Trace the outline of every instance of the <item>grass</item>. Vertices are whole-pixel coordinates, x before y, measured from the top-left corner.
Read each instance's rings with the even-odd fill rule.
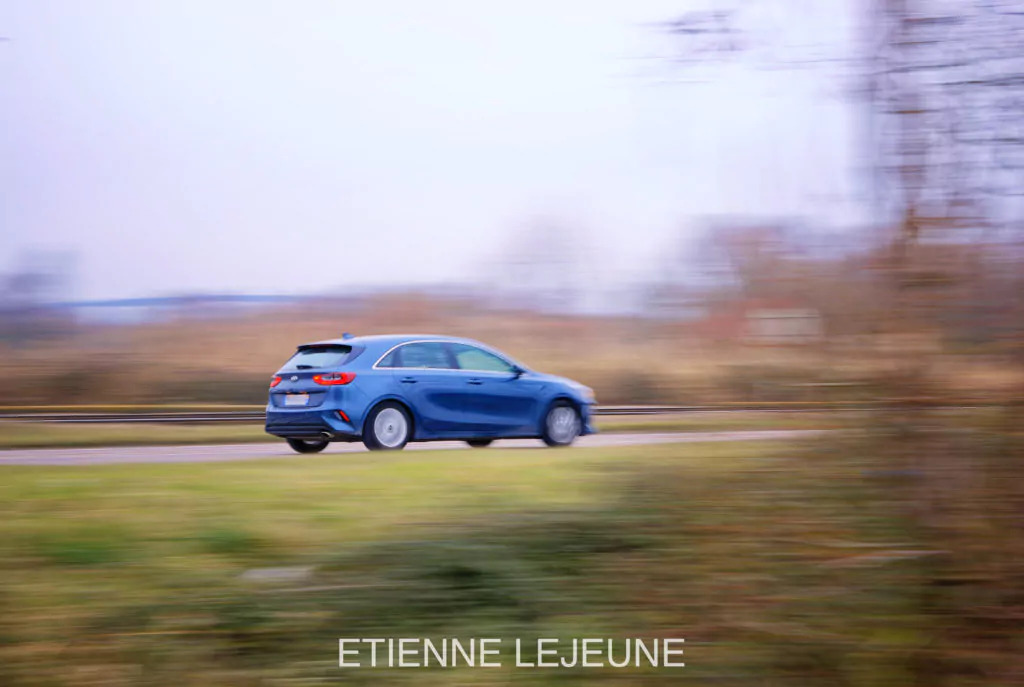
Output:
[[[723,411],[644,416],[609,416],[596,418],[596,426],[603,431],[626,432],[705,432],[798,429],[838,429],[849,425],[856,413],[810,412],[806,413],[794,412]]]
[[[443,685],[524,682],[543,684],[674,684],[685,677],[697,684],[859,685],[902,684],[927,651],[930,627],[919,603],[918,556],[887,558],[887,553],[919,549],[898,509],[863,472],[859,463],[795,445],[736,443],[563,450],[504,449],[330,456],[222,464],[101,466],[82,468],[6,467],[0,485],[0,684],[294,685],[334,682]],[[337,637],[503,637],[686,637],[685,671],[517,671],[512,668],[461,671],[340,671],[337,667]]]
[[[7,448],[86,447],[97,446],[160,445],[263,442],[275,439],[265,433],[262,426],[257,424],[222,424],[198,425],[155,423],[106,423],[100,424],[30,423],[0,422],[0,447]]]
[[[260,424],[217,424],[201,425],[148,423],[77,424],[0,422],[0,448],[92,447],[98,446],[165,445],[270,442],[281,441],[266,434]],[[845,421],[831,414],[821,414],[737,412],[684,415],[600,417],[595,423],[600,430],[616,432],[673,432],[728,431],[766,429],[819,429],[841,426]]]

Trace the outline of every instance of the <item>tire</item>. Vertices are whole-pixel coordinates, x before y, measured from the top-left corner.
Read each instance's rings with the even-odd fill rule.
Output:
[[[488,446],[494,441],[491,439],[473,439],[465,441],[471,448],[483,448]]]
[[[541,438],[549,447],[562,447],[571,445],[580,434],[582,427],[582,422],[579,412],[573,404],[564,400],[554,401],[544,418],[541,429]]]
[[[299,453],[306,454],[318,453],[326,448],[329,442],[325,441],[312,441],[288,438],[286,441],[293,450]]]
[[[363,437],[363,443],[370,451],[385,450],[401,450],[411,437],[413,425],[408,411],[398,403],[390,402],[384,402],[375,407],[368,416],[364,424]]]

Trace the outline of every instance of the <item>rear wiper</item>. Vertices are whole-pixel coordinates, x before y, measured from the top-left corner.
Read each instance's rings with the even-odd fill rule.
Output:
[[[313,369],[314,366],[305,364],[300,364],[296,365],[296,370],[302,370]]]

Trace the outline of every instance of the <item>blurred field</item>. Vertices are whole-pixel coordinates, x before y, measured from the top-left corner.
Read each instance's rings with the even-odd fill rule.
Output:
[[[683,636],[687,639],[685,678],[697,684],[898,685],[948,671],[948,661],[991,662],[1001,657],[960,655],[945,636],[969,602],[933,586],[938,570],[957,570],[957,541],[938,549],[891,490],[893,476],[880,471],[869,445],[749,444],[652,446],[625,449],[519,450],[348,455],[344,461],[321,458],[210,465],[67,468],[5,468],[0,487],[0,680],[3,684],[106,685],[287,685],[331,682],[415,684],[673,684],[681,678],[673,672],[480,670],[468,671],[338,671],[336,639],[340,636]],[[993,684],[968,676],[951,684]]]
[[[505,452],[347,457],[345,461],[299,460],[254,465],[69,469],[5,469],[0,499],[7,510],[0,526],[2,629],[0,672],[5,684],[292,684],[339,678],[335,639],[343,635],[515,636],[680,635],[687,637],[687,676],[747,685],[753,676],[802,676],[806,684],[832,684],[837,675],[897,673],[905,650],[928,642],[913,606],[912,561],[849,567],[848,558],[910,547],[894,513],[866,511],[862,484],[829,489],[827,480],[851,476],[834,464],[800,476],[800,449],[743,445],[574,450],[509,450]],[[463,684],[512,680],[511,671],[477,671],[457,677]],[[417,683],[456,684],[450,673],[417,673]],[[345,675],[356,683],[378,681],[380,671]],[[602,678],[634,685],[638,676],[611,672]],[[894,633],[875,626],[881,616],[905,628]],[[544,675],[582,682],[594,675]],[[397,683],[412,679],[408,674],[386,676]]]
[[[917,390],[918,394],[939,394],[941,398],[1001,400],[1012,398],[1024,380],[1020,366],[1008,366],[1003,358],[977,354],[963,355],[933,334],[838,336],[801,346],[758,346],[741,339],[720,340],[698,335],[697,323],[649,318],[603,317],[486,310],[465,301],[403,295],[368,299],[355,305],[300,305],[205,319],[186,312],[165,321],[139,325],[71,327],[64,336],[18,345],[0,342],[0,371],[4,376],[3,404],[16,406],[37,404],[208,403],[262,404],[265,400],[268,380],[299,343],[338,337],[345,331],[361,334],[400,332],[440,333],[473,337],[503,349],[530,367],[574,378],[595,388],[600,403],[613,404],[885,400],[890,394],[886,383],[893,372],[893,354],[927,356],[930,388]]]
[[[27,448],[237,443],[282,441],[265,433],[261,424],[209,424],[199,425],[159,423],[105,423],[99,424],[23,423],[0,421],[0,448]],[[737,412],[645,417],[600,417],[594,422],[601,431],[630,432],[701,431],[729,431],[771,429],[830,429],[844,426],[849,416],[845,414],[817,414]]]

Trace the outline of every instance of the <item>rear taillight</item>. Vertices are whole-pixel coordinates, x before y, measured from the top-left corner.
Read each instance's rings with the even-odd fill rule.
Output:
[[[276,387],[281,381],[281,377],[280,376],[276,376],[272,378],[272,379],[269,386],[272,388]]]
[[[313,376],[313,381],[320,385],[344,385],[349,383],[356,378],[355,373],[349,372],[339,372],[335,373],[318,374]]]

